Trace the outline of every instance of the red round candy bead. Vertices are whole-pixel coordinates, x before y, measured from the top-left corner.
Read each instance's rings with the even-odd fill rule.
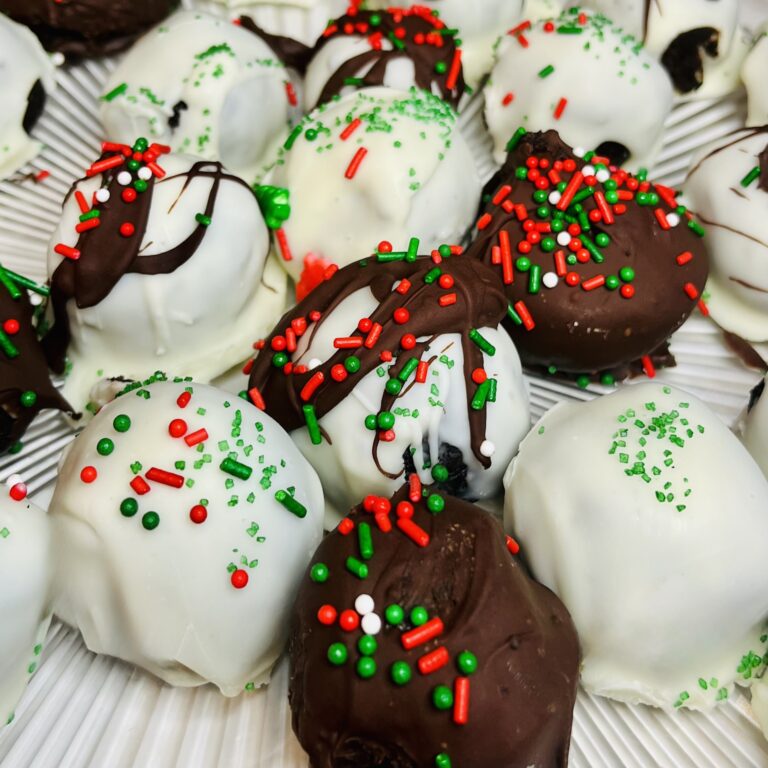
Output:
[[[175,419],[170,422],[168,429],[169,433],[172,437],[177,438],[181,437],[186,433],[188,428],[186,422],[181,419]]]
[[[375,515],[382,514],[388,514],[391,510],[391,503],[387,498],[383,497],[377,497],[373,505],[372,510]]]
[[[358,324],[358,330],[364,333],[370,332],[373,324],[371,318],[361,318]]]
[[[14,335],[19,332],[20,327],[19,322],[15,319],[7,319],[3,324],[3,330],[9,335]]]
[[[516,249],[523,254],[527,254],[531,252],[532,248],[531,243],[526,240],[519,242]]]
[[[567,232],[573,237],[577,236],[581,233],[581,229],[580,225],[576,223],[573,223],[569,225]]]
[[[137,193],[135,189],[131,187],[128,187],[122,190],[121,196],[124,202],[128,203],[132,203],[137,198]]]
[[[271,348],[275,351],[281,351],[286,350],[287,342],[284,336],[276,336],[272,338],[270,344]]]
[[[9,493],[10,497],[15,501],[22,501],[27,495],[27,486],[23,483],[17,483],[11,487]]]
[[[451,289],[454,285],[454,279],[451,275],[447,274],[442,274],[439,279],[439,285],[444,289]]]
[[[337,612],[335,608],[328,604],[321,606],[317,613],[317,618],[320,623],[326,626],[334,625],[337,617]]]
[[[472,371],[471,377],[473,382],[477,384],[481,384],[487,380],[487,374],[485,370],[481,368],[477,368]]]
[[[407,323],[410,317],[410,314],[408,310],[404,308],[399,308],[394,311],[393,316],[394,321],[398,324],[403,324]]]
[[[577,260],[581,263],[585,263],[589,262],[590,258],[589,252],[585,249],[580,249],[576,254]]]
[[[129,237],[133,235],[135,231],[135,228],[133,224],[129,222],[125,222],[120,225],[120,230],[119,228],[120,234],[124,237]]]
[[[367,495],[363,501],[363,506],[364,510],[368,512],[372,512],[377,499],[377,497],[373,495]]]
[[[356,611],[348,609],[342,612],[339,617],[339,624],[342,629],[347,632],[352,632],[360,625],[360,618]]]
[[[331,369],[331,376],[334,381],[339,382],[343,381],[347,378],[348,374],[345,368],[342,364],[335,364]]]
[[[578,273],[574,272],[568,272],[565,278],[566,284],[570,286],[576,286],[581,282]]]
[[[205,506],[199,504],[192,507],[190,511],[190,518],[193,523],[198,524],[202,524],[207,518],[207,510]]]
[[[396,513],[398,518],[412,518],[414,514],[414,509],[413,505],[409,502],[405,501],[398,502],[396,509]]]
[[[630,299],[634,296],[635,290],[633,286],[629,284],[626,284],[621,287],[620,292],[621,296],[626,299]]]
[[[381,241],[378,246],[377,250],[381,253],[392,253],[393,247],[391,243],[387,241]]]
[[[242,589],[248,584],[249,578],[248,574],[245,570],[237,569],[232,573],[231,578],[231,583],[234,588],[238,589]]]
[[[401,347],[406,350],[410,350],[414,348],[416,344],[416,339],[415,335],[411,334],[405,334],[401,339]]]
[[[563,169],[567,172],[572,172],[576,170],[576,162],[572,159],[566,159],[563,163]]]
[[[98,474],[96,468],[92,466],[86,466],[81,470],[80,477],[83,483],[91,483],[95,481]]]

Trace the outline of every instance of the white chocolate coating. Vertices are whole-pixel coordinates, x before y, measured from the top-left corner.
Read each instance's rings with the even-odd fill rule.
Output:
[[[27,501],[14,501],[9,495],[8,489],[4,487],[0,490],[0,604],[0,720],[0,729],[13,719],[14,709],[39,661],[50,617],[48,595],[52,570],[51,559],[52,555],[49,519],[44,511]]]
[[[420,238],[422,251],[461,241],[473,221],[480,197],[481,183],[469,149],[456,124],[456,114],[438,98],[421,91],[401,92],[382,87],[366,89],[319,107],[302,122],[300,134],[287,151],[283,145],[267,183],[289,189],[291,213],[283,228],[293,259],[281,263],[295,280],[299,280],[307,255],[342,266],[369,256],[381,240],[407,244],[411,236]],[[367,151],[352,178],[347,178],[348,169],[361,148]],[[339,136],[356,117],[363,122],[345,141]]]
[[[265,31],[272,34],[291,37],[307,45],[312,45],[324,30],[329,20],[343,14],[349,5],[349,0],[208,0],[202,3],[198,0],[182,0],[182,7],[196,9],[202,6],[213,12],[224,13],[232,17],[249,16]]]
[[[523,0],[484,0],[480,3],[471,3],[464,0],[423,0],[419,4],[438,11],[442,20],[450,27],[459,29],[459,37],[462,41],[464,73],[467,83],[476,88],[481,79],[491,68],[493,61],[493,46],[497,39],[508,29],[520,21],[523,14]],[[367,6],[371,8],[386,8],[393,4],[387,0],[369,0]]]
[[[744,414],[739,425],[742,440],[745,446],[764,473],[768,478],[768,397],[763,389],[759,389],[752,394],[753,401],[751,408]],[[766,383],[764,379],[757,387],[765,387]]]
[[[403,452],[412,447],[414,465],[424,484],[432,483],[429,465],[425,469],[426,458],[437,464],[441,446],[445,444],[458,448],[467,467],[467,498],[486,499],[500,494],[503,473],[530,425],[528,397],[517,352],[509,336],[501,327],[479,329],[481,334],[497,349],[494,356],[482,355],[488,377],[499,381],[497,401],[487,404],[486,437],[492,451],[490,468],[485,469],[472,453],[461,337],[457,334],[443,334],[436,337],[423,359],[438,358],[430,365],[428,383],[410,387],[399,396],[393,410],[396,420],[394,441],[378,443],[376,454],[380,467],[392,474],[403,473]],[[327,498],[343,514],[369,493],[389,497],[403,484],[404,476],[393,479],[383,474],[376,465],[373,452],[374,433],[365,427],[365,417],[379,410],[383,398],[390,364],[384,364],[364,377],[353,391],[318,422],[329,438],[318,445],[313,445],[305,428],[294,430],[291,437],[320,475]],[[327,361],[335,351],[333,341],[355,327],[360,318],[368,317],[379,304],[368,288],[353,293],[326,316],[316,332],[311,324],[301,340],[293,363],[311,366],[311,360]],[[326,523],[329,528],[339,521],[327,517]],[[424,441],[428,446],[428,455],[423,448]]]
[[[27,134],[23,127],[23,121],[27,110],[29,95],[35,83],[40,80],[46,93],[50,94],[55,88],[55,67],[34,34],[26,27],[16,23],[4,15],[0,14],[0,108],[0,180],[7,178],[39,153],[41,145]]]
[[[211,222],[197,251],[173,273],[155,275],[125,274],[101,303],[80,310],[72,299],[67,306],[72,337],[68,353],[72,366],[64,385],[65,397],[78,409],[83,409],[93,384],[103,378],[122,376],[139,380],[159,369],[206,382],[247,358],[254,338],[270,329],[285,307],[286,279],[280,268],[268,257],[268,235],[258,204],[248,187],[225,177],[220,183]],[[142,256],[163,253],[184,241],[197,226],[195,215],[204,210],[214,179],[196,176],[181,194],[187,179],[170,177],[189,171],[198,158],[173,154],[162,156],[158,161],[168,175],[154,184],[151,209],[140,252]],[[74,247],[79,236],[74,230],[81,212],[73,195],[64,203],[62,219],[52,238],[48,261],[49,277],[64,258],[52,250],[58,242]],[[76,184],[89,201],[102,182],[98,176]],[[99,257],[86,251],[80,258]],[[119,247],[121,238],[116,234],[115,242]]]
[[[768,201],[768,191],[759,187],[759,178],[746,187],[740,183],[759,163],[758,155],[768,147],[768,128],[762,134],[748,128],[729,135],[707,149],[694,161],[693,168],[685,184],[685,192],[691,208],[699,217],[707,232],[704,240],[710,259],[710,273],[707,289],[710,295],[708,306],[712,317],[721,327],[751,342],[768,342],[768,219],[764,214]]]
[[[582,682],[589,691],[623,701],[665,707],[709,708],[728,696],[735,683],[747,686],[761,673],[766,644],[765,624],[768,613],[768,572],[765,567],[764,543],[768,534],[768,482],[736,437],[702,402],[682,391],[653,383],[628,386],[587,403],[561,403],[548,412],[525,439],[505,478],[505,527],[518,539],[535,578],[553,590],[566,605],[576,625],[583,653]]]
[[[520,126],[532,131],[556,129],[565,142],[573,146],[594,149],[607,140],[623,144],[630,152],[627,169],[651,165],[661,146],[664,122],[672,107],[672,86],[664,68],[604,18],[588,14],[586,24],[581,24],[568,10],[552,22],[538,21],[520,37],[506,35],[498,46],[496,63],[485,91],[485,117],[494,140],[496,162],[504,162],[508,141]],[[581,29],[579,34],[560,34],[558,28]],[[555,67],[548,75],[547,67]]]
[[[699,88],[687,94],[678,94],[685,98],[713,98],[722,96],[734,90],[739,85],[739,69],[747,50],[744,39],[738,28],[739,0],[583,0],[582,5],[603,13],[643,43],[650,54],[659,60],[672,42],[681,34],[694,29],[709,28],[715,29],[719,34],[717,55],[713,57],[703,52],[703,83]],[[645,22],[647,8],[647,27]]]
[[[60,551],[55,588],[56,615],[80,629],[90,650],[112,655],[143,667],[173,685],[194,686],[212,682],[227,696],[239,695],[248,684],[265,684],[285,640],[290,609],[300,578],[322,535],[323,496],[318,478],[285,433],[273,420],[244,400],[207,386],[197,384],[162,382],[137,390],[120,396],[101,411],[65,453],[51,507],[54,534]],[[181,489],[149,480],[150,491],[139,496],[128,483],[155,467],[184,476]],[[187,424],[187,436],[203,428],[209,437],[195,447],[169,433],[169,424],[178,418]],[[276,491],[295,488],[295,499],[308,509],[305,518],[297,517],[275,500]],[[229,455],[254,470],[248,481],[228,475],[219,467]],[[206,499],[207,519],[194,523],[189,511]],[[121,502],[132,497],[139,505],[133,517],[121,514]],[[119,414],[131,418],[129,431],[119,433],[112,424]],[[92,465],[99,474],[91,484],[81,481],[81,470]],[[96,451],[103,438],[113,440],[114,450],[106,457]],[[151,511],[160,516],[158,526],[147,530],[143,516]],[[235,569],[247,575],[247,585],[237,588],[233,581]],[[180,409],[176,399],[189,388],[193,393],[187,406]]]
[[[768,25],[758,37],[754,46],[742,65],[741,76],[748,94],[748,108],[747,125],[753,126],[768,124],[768,88],[766,82],[766,74],[768,70]]]
[[[119,64],[104,87],[104,96],[125,84],[127,89],[101,104],[101,118],[109,139],[131,144],[138,135],[172,147],[173,151],[193,154],[205,159],[220,160],[232,171],[246,178],[252,176],[274,139],[288,124],[289,104],[285,88],[290,79],[278,57],[261,38],[227,21],[208,14],[181,11],[175,14],[142,37]],[[168,123],[180,101],[187,107],[178,111],[179,126],[173,129]]]

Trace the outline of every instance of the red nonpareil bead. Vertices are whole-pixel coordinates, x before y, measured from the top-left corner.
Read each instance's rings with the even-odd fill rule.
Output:
[[[414,514],[414,507],[410,502],[402,501],[397,504],[396,510],[396,514],[398,518],[412,518]]]
[[[454,285],[454,279],[452,275],[448,274],[442,274],[438,281],[440,287],[446,290],[451,289]]]
[[[339,617],[339,624],[342,630],[347,632],[351,632],[357,629],[360,623],[360,618],[356,611],[349,609],[342,612]]]
[[[231,573],[231,582],[232,586],[236,589],[242,589],[248,584],[249,578],[248,573],[242,569],[238,569]]]
[[[377,499],[375,495],[368,494],[363,500],[363,509],[368,512],[372,513]]]
[[[373,323],[370,318],[361,318],[359,321],[357,326],[359,331],[363,333],[367,333],[371,330]]]
[[[207,511],[205,506],[199,504],[192,507],[190,511],[190,519],[193,523],[198,524],[204,523],[207,518]]]
[[[321,606],[317,613],[317,618],[320,623],[326,626],[330,626],[334,624],[337,618],[337,611],[333,606],[326,604]]]
[[[412,334],[405,334],[401,339],[400,343],[401,347],[405,350],[410,350],[414,348],[416,344],[416,337]]]
[[[487,380],[487,374],[485,370],[481,368],[477,368],[472,371],[471,377],[473,382],[479,385],[480,384]]]
[[[170,422],[168,429],[170,435],[175,438],[179,438],[186,434],[188,428],[187,424],[184,420],[180,419],[175,419]]]
[[[20,328],[19,322],[15,319],[12,318],[7,320],[3,323],[3,329],[7,335],[13,335],[17,334]]]
[[[121,197],[124,202],[129,204],[135,201],[137,197],[137,192],[134,188],[130,187],[125,187],[121,193]]]
[[[124,237],[129,237],[133,235],[135,231],[135,226],[130,222],[125,222],[120,225],[119,232]]]
[[[25,499],[27,495],[27,486],[22,482],[18,482],[20,483],[16,483],[10,488],[9,493],[10,498],[16,501],[21,501]]]
[[[330,374],[332,379],[337,382],[342,382],[348,377],[348,373],[345,368],[342,364],[335,364],[331,369]]]
[[[375,497],[372,507],[371,511],[375,514],[389,514],[391,510],[391,502],[385,497]]]
[[[410,314],[408,310],[404,308],[399,308],[394,311],[393,316],[395,323],[399,324],[403,324],[407,323],[410,318]]]
[[[95,467],[89,465],[85,467],[81,470],[80,477],[82,482],[88,484],[92,483],[96,480],[98,475],[97,471]]]

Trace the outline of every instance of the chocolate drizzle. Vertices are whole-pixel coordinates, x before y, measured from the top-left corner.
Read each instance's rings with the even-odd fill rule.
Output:
[[[146,190],[137,194],[132,202],[125,202],[121,193],[128,188],[118,181],[118,175],[126,169],[122,166],[106,171],[102,176],[102,188],[109,190],[109,199],[103,203],[95,203],[92,207],[100,212],[100,226],[80,233],[76,246],[81,256],[75,260],[64,257],[51,277],[51,301],[53,308],[53,328],[44,343],[53,371],[63,371],[70,333],[67,305],[72,298],[80,309],[96,306],[105,299],[123,276],[130,273],[152,275],[173,273],[192,257],[205,237],[206,225],[196,222],[190,234],[178,245],[162,253],[142,256],[141,249],[146,232],[155,186],[179,178],[185,178],[179,199],[195,178],[211,178],[212,182],[204,211],[205,216],[212,217],[220,184],[225,179],[247,186],[242,180],[225,172],[220,162],[198,161],[186,172],[158,179],[153,176],[148,180]],[[120,226],[124,224],[132,225],[135,231],[128,238],[121,235]],[[75,182],[68,196],[74,192],[79,182]]]
[[[290,37],[271,34],[256,24],[251,17],[242,14],[237,22],[242,28],[254,34],[263,40],[271,49],[285,66],[303,73],[312,55],[312,48]]]
[[[60,52],[73,57],[108,55],[124,50],[143,32],[166,17],[177,4],[177,0],[113,0],[105,3],[92,0],[0,0],[0,11],[17,21],[30,27],[47,50]]]
[[[3,331],[4,339],[9,341],[13,349],[0,349],[0,452],[4,451],[19,440],[32,420],[42,409],[51,408],[73,413],[73,409],[59,393],[50,381],[47,363],[39,342],[36,328],[35,313],[26,290],[22,287],[17,287],[18,295],[15,299],[6,286],[0,283],[0,331],[9,320],[18,322],[18,332],[10,334]],[[22,394],[32,392],[36,398],[33,404],[23,405]]]
[[[758,182],[758,187],[763,191],[768,192],[768,143],[758,157],[759,160],[760,174]]]
[[[610,178],[603,182],[582,179],[564,211],[558,210],[559,198],[549,200],[557,181],[564,196],[569,183],[580,175],[586,164],[552,131],[522,135],[498,174],[488,184],[477,234],[467,254],[493,266],[502,279],[510,305],[528,313],[528,324],[512,315],[504,322],[526,366],[554,370],[569,374],[610,374],[614,379],[628,375],[632,362],[653,355],[694,310],[708,275],[708,261],[702,241],[689,227],[685,209],[679,209],[672,190],[632,178],[627,173],[612,167]],[[675,215],[680,222],[664,229],[657,218]],[[502,235],[508,238],[509,248],[506,268],[501,253]],[[676,258],[687,251],[694,257],[679,264]],[[598,203],[598,192],[606,202],[602,208]],[[606,220],[602,210],[608,210],[612,221]],[[557,239],[565,232],[563,244]]]
[[[492,461],[479,450],[485,438],[486,408],[474,409],[470,406],[475,390],[471,375],[474,369],[483,367],[483,353],[470,338],[470,330],[498,326],[505,315],[507,304],[502,288],[492,271],[478,262],[462,256],[451,256],[440,263],[441,274],[453,277],[453,287],[448,291],[440,287],[437,280],[425,282],[425,277],[437,266],[430,257],[422,256],[413,261],[375,261],[376,257],[346,266],[321,284],[293,309],[285,314],[267,340],[263,352],[256,357],[250,376],[250,388],[256,387],[263,397],[267,412],[289,432],[305,425],[301,390],[314,374],[323,373],[324,380],[309,399],[319,420],[350,394],[364,376],[382,365],[382,351],[390,351],[395,358],[388,376],[396,378],[413,357],[429,362],[444,351],[433,344],[436,337],[452,333],[461,335],[472,451],[482,466],[489,467]],[[311,323],[310,313],[321,312],[319,320],[305,332],[312,336],[334,311],[344,312],[343,302],[355,292],[369,288],[379,305],[367,319],[383,328],[376,344],[349,349],[337,349],[333,355],[311,370],[286,374],[273,364],[273,341],[297,323]],[[360,370],[339,381],[335,381],[330,371],[351,355],[360,359]],[[397,396],[384,392],[379,412],[390,410],[397,402]],[[407,350],[401,348],[401,338],[408,333],[422,340]],[[349,335],[367,337],[358,328],[359,317],[350,317]],[[440,307],[439,296],[450,292],[456,293],[456,303]],[[405,323],[396,323],[392,314],[403,307],[410,315]],[[403,294],[392,289],[396,283],[407,279],[412,287]],[[375,461],[380,435],[372,432],[372,450]],[[411,386],[423,386],[411,376],[402,391]],[[383,473],[396,479],[404,470],[394,475]]]
[[[342,92],[343,88],[358,76],[358,72],[366,71],[357,84],[359,88],[384,86],[387,69],[396,59],[408,59],[413,63],[416,87],[432,92],[434,86],[437,95],[456,108],[466,87],[461,70],[451,88],[450,75],[451,67],[458,50],[452,35],[445,33],[446,26],[424,6],[415,6],[410,9],[392,8],[388,10],[372,11],[355,10],[333,21],[318,41],[314,50],[315,56],[331,41],[346,37],[367,38],[372,48],[344,62],[329,78],[318,99],[318,104],[323,104]],[[384,49],[387,45],[392,46],[390,50]]]
[[[389,501],[392,529],[386,534],[374,522],[374,515],[359,508],[349,516],[356,526],[370,525],[373,543],[367,578],[360,580],[346,568],[347,557],[360,558],[357,530],[346,536],[338,531],[329,534],[321,544],[302,583],[295,606],[288,648],[290,660],[289,697],[294,732],[308,753],[313,768],[432,768],[438,754],[445,754],[456,768],[566,768],[579,665],[578,639],[568,611],[551,591],[532,580],[522,564],[508,552],[500,524],[478,507],[445,495],[443,512],[430,514],[425,498],[415,503],[412,521],[430,536],[425,548],[419,547],[396,526],[396,507],[409,499],[404,487]],[[383,623],[371,658],[376,665],[373,676],[365,680],[357,671],[361,655],[357,644],[364,630],[341,631],[338,621],[326,626],[318,620],[318,609],[328,604],[340,612],[353,607],[359,594],[369,594]],[[463,671],[458,665],[458,655],[469,650],[477,659],[476,672],[469,674],[470,702],[467,724],[454,724],[452,707],[440,711],[432,702],[437,685],[453,689]],[[413,628],[409,615],[416,605],[425,608],[430,619],[441,619],[445,628],[436,638],[406,651],[400,637]],[[417,660],[443,646],[450,660],[431,674],[420,674]],[[347,650],[346,662],[336,667],[328,660],[329,646],[341,642]],[[393,664],[405,661],[413,675],[399,686],[392,680]],[[308,576],[317,562],[328,566],[328,580],[317,584]],[[404,610],[402,623],[389,624],[385,608],[394,605]]]
[[[742,141],[764,133],[768,135],[768,125],[757,127],[748,127],[737,129],[728,135],[737,137],[726,143],[715,148],[703,157],[692,167],[688,173],[689,178],[697,171],[706,160],[726,150]],[[761,155],[761,170],[763,155]],[[767,146],[763,154],[768,150]]]

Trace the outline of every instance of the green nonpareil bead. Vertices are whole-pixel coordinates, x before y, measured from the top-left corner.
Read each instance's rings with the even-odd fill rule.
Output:
[[[421,606],[415,606],[410,613],[410,621],[412,625],[416,627],[421,626],[427,622],[429,618],[429,614],[425,608]]]
[[[542,239],[540,246],[542,250],[548,253],[554,251],[557,246],[556,240],[550,237],[546,237]]]
[[[34,406],[37,401],[37,396],[35,392],[31,391],[26,391],[21,394],[20,398],[20,402],[23,407],[30,407]]]
[[[398,625],[402,623],[404,619],[404,611],[400,605],[392,604],[385,609],[385,617],[388,624],[393,625]]]
[[[375,654],[378,648],[377,640],[372,635],[363,635],[358,641],[358,651],[364,656],[371,656]]]
[[[609,245],[611,241],[610,235],[601,232],[596,235],[595,240],[596,244],[601,247],[605,247]]]
[[[430,512],[434,513],[438,513],[443,511],[445,507],[445,501],[443,497],[437,494],[430,494],[427,500],[427,506]]]
[[[620,284],[620,281],[618,277],[614,275],[608,275],[606,279],[605,285],[608,290],[614,290],[618,288]]]
[[[432,700],[435,707],[439,710],[449,710],[453,705],[453,693],[449,687],[442,685],[438,685],[433,689]]]
[[[98,441],[97,446],[97,451],[100,455],[105,456],[110,455],[114,450],[114,443],[111,439],[107,438],[103,438]]]
[[[471,651],[462,651],[457,658],[457,665],[462,674],[467,675],[472,675],[477,671],[478,665],[477,657]]]
[[[126,517],[132,517],[137,513],[138,509],[138,503],[135,499],[128,497],[121,502],[120,509],[121,514]]]
[[[124,433],[128,431],[131,426],[131,419],[126,415],[120,413],[113,421],[113,427],[116,431],[120,433]]]
[[[431,474],[433,479],[437,482],[444,482],[448,480],[449,476],[449,471],[443,464],[437,464],[432,467]]]
[[[547,206],[541,206],[536,209],[536,214],[538,218],[545,219],[549,218],[551,214],[551,209]]]
[[[403,385],[398,379],[393,378],[388,380],[385,386],[385,389],[387,393],[394,396],[398,395],[401,392]]]
[[[361,366],[361,362],[359,358],[353,355],[346,358],[344,362],[344,366],[348,373],[355,373],[359,371]]]
[[[365,417],[365,427],[369,430],[373,431],[377,429],[377,419],[375,414],[371,414]]]
[[[370,679],[375,675],[377,667],[376,663],[374,659],[368,656],[359,659],[356,665],[357,675],[363,679]]]
[[[412,670],[408,663],[401,661],[393,662],[390,672],[391,679],[396,685],[401,686],[407,684],[412,678]]]
[[[325,583],[329,577],[329,568],[323,563],[317,563],[312,566],[310,573],[310,577],[313,582],[320,583]]]
[[[619,276],[621,280],[627,283],[632,282],[635,277],[635,272],[633,268],[629,267],[622,267],[619,272]]]
[[[272,363],[274,367],[278,368],[282,368],[288,363],[289,359],[287,354],[283,352],[278,352],[273,355],[272,359]]]
[[[435,71],[439,74],[444,74],[447,70],[447,66],[445,62],[441,61],[440,61],[435,64]]]
[[[395,423],[395,415],[388,411],[383,411],[378,414],[377,420],[378,428],[385,430],[391,429]]]
[[[435,768],[452,768],[452,764],[450,758],[447,753],[439,753],[435,758]]]
[[[515,266],[517,270],[521,272],[527,272],[530,268],[531,264],[530,260],[526,257],[521,257],[516,260]]]
[[[341,643],[335,643],[328,647],[327,655],[328,661],[335,666],[340,666],[346,663],[348,656],[348,652],[346,646]]]
[[[142,518],[142,524],[145,529],[149,531],[153,530],[157,528],[160,522],[160,516],[155,512],[151,511],[144,514]]]
[[[533,195],[534,202],[538,203],[542,203],[548,200],[548,193],[544,190],[536,190]]]
[[[142,193],[146,191],[148,187],[147,181],[142,179],[138,179],[134,181],[133,186],[137,192]]]
[[[589,385],[590,381],[589,377],[585,375],[580,375],[576,380],[577,386],[585,390]]]

